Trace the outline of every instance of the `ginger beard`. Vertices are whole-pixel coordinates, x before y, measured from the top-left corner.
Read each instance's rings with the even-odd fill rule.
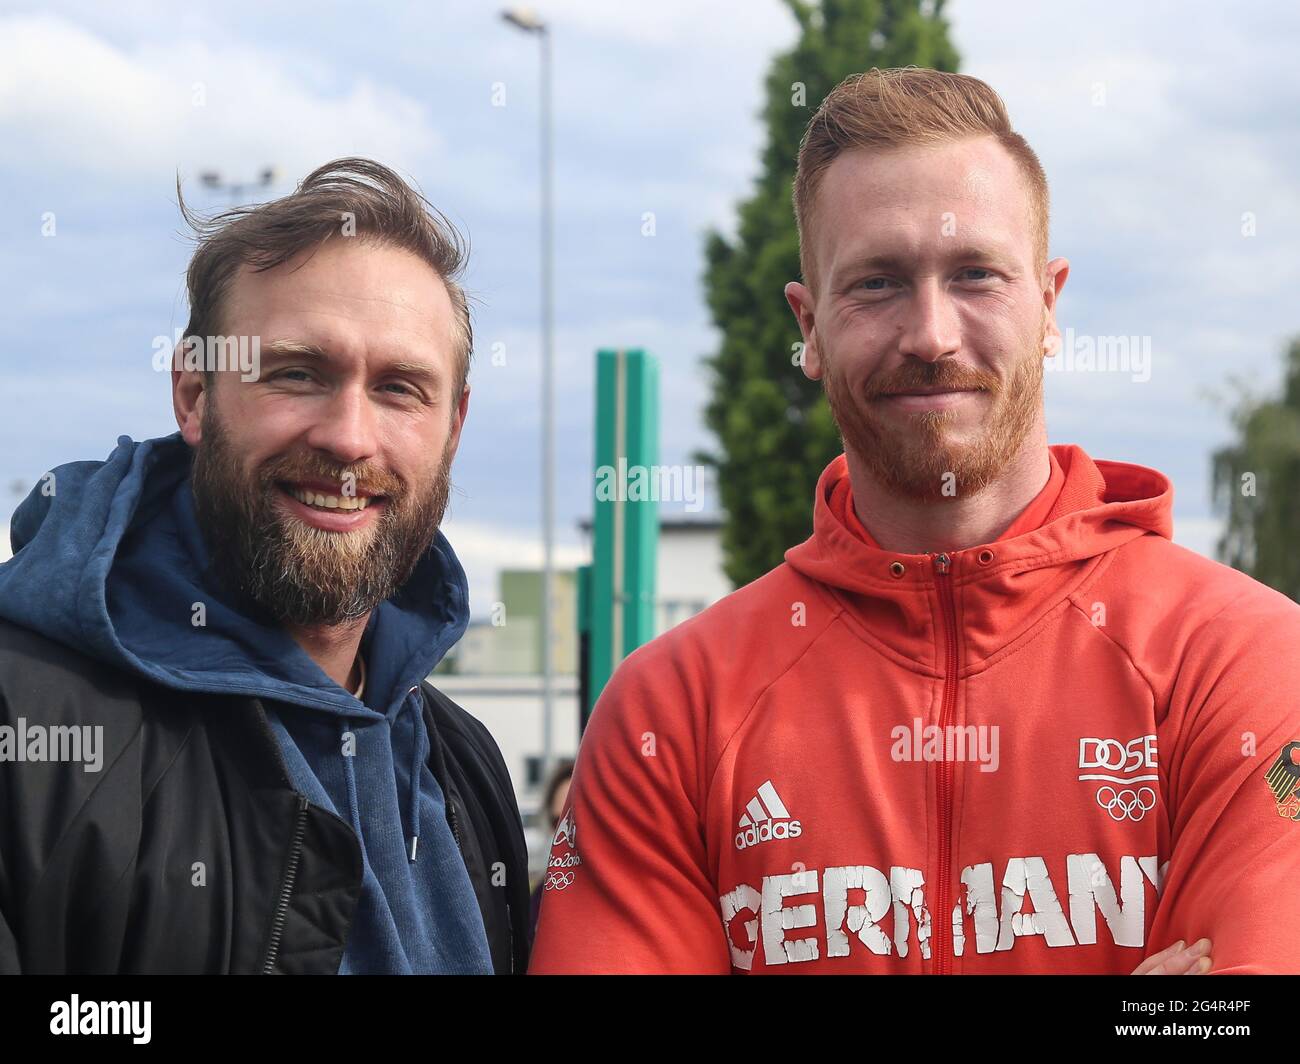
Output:
[[[932,363],[911,359],[891,376],[870,378],[861,393],[853,393],[836,369],[837,360],[826,354],[823,387],[846,449],[852,452],[876,481],[893,495],[921,502],[976,495],[994,482],[1014,459],[1034,425],[1041,402],[1043,373],[1041,337],[1038,344],[1016,362],[1006,380],[945,359]],[[990,397],[991,411],[969,442],[954,441],[951,430],[960,415],[956,409],[885,413],[879,396],[915,387],[984,389]]]
[[[304,626],[341,624],[361,618],[404,585],[433,540],[445,512],[450,490],[451,432],[429,488],[417,495],[401,478],[366,465],[340,466],[316,452],[280,455],[245,475],[225,425],[211,401],[205,413],[202,440],[194,456],[192,483],[196,509],[216,578],[276,621]],[[358,493],[385,497],[376,521],[356,531],[339,532],[312,527],[286,511],[281,485],[314,478],[344,483],[349,474]]]

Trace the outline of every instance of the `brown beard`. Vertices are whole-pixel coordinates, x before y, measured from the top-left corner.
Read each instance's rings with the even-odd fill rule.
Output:
[[[195,452],[192,479],[196,513],[210,554],[213,574],[221,583],[277,622],[303,626],[336,625],[362,618],[406,583],[436,534],[446,508],[450,490],[450,433],[431,487],[424,495],[414,495],[401,478],[366,465],[340,466],[316,452],[280,456],[266,462],[251,475],[245,476],[209,390],[202,440]],[[373,527],[352,532],[333,532],[312,527],[287,513],[279,483],[318,478],[341,482],[350,473],[358,492],[386,496]]]
[[[828,357],[822,385],[846,449],[852,451],[878,483],[894,495],[922,502],[977,495],[997,479],[1016,456],[1033,427],[1041,400],[1043,372],[1041,340],[1036,351],[1018,361],[1005,384],[995,377],[945,360],[933,363],[911,360],[888,379],[869,381],[864,394],[851,394]],[[913,387],[982,388],[992,396],[991,411],[975,440],[967,445],[950,442],[947,431],[956,418],[955,410],[936,410],[907,413],[905,432],[877,416],[876,397]]]

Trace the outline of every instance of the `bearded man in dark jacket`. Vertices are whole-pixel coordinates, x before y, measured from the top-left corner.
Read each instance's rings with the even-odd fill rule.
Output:
[[[137,443],[124,436],[106,461],[69,463],[46,474],[12,518],[13,558],[0,567],[0,973],[477,973],[523,971],[527,960],[528,887],[523,833],[507,770],[488,731],[425,680],[468,624],[467,579],[440,527],[469,396],[470,317],[459,277],[465,252],[456,230],[389,168],[348,158],[317,169],[289,197],[203,221],[188,277],[191,316],[185,339],[159,360],[170,372],[179,434]]]

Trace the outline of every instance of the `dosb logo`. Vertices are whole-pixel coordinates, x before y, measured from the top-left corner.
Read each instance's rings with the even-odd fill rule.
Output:
[[[1144,769],[1157,769],[1157,735],[1152,734],[1136,738],[1124,743],[1114,739],[1102,738],[1080,738],[1079,769],[1102,769],[1108,772],[1131,773]],[[1099,777],[1080,775],[1080,779],[1094,779]],[[1141,777],[1151,779],[1157,777]]]
[[[801,822],[791,818],[788,810],[775,790],[772,780],[763,783],[746,805],[746,811],[738,821],[739,830],[733,840],[738,851],[775,839],[797,838],[802,834]]]
[[[1156,807],[1158,798],[1157,789],[1143,784],[1158,781],[1156,735],[1150,734],[1122,743],[1118,740],[1105,738],[1081,738],[1078,781],[1102,782],[1095,795],[1096,804],[1113,820],[1139,822]]]

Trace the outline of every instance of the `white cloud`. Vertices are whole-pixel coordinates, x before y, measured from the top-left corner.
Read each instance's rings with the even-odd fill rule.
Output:
[[[12,15],[0,18],[0,126],[4,127],[9,158],[46,171],[67,171],[81,178],[127,181],[217,168],[233,180],[252,179],[248,165],[276,164],[295,181],[326,159],[352,153],[377,156],[397,167],[413,169],[435,152],[439,143],[419,102],[360,77],[338,96],[311,87],[309,73],[265,49],[241,45],[213,46],[194,38],[122,47],[59,16]]]

